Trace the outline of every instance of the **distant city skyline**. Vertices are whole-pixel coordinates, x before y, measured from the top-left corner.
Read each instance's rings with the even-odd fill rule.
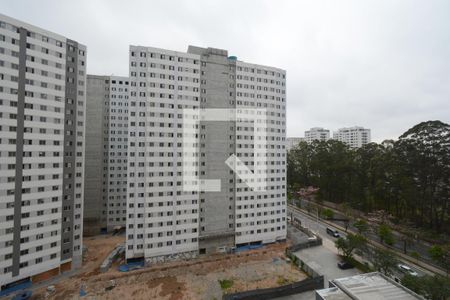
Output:
[[[119,76],[128,76],[128,48],[130,44],[146,46],[157,45],[162,48],[184,51],[187,44],[229,49],[230,55],[239,54],[239,60],[256,61],[265,65],[275,65],[287,70],[288,87],[287,136],[301,136],[304,131],[312,127],[339,128],[357,125],[372,129],[372,138],[374,142],[395,138],[419,122],[430,120],[439,120],[450,123],[450,58],[450,17],[450,1],[350,1],[346,2],[324,1],[305,2],[289,1],[248,1],[243,2],[223,1],[199,1],[194,4],[189,1],[134,1],[133,5],[119,1],[79,1],[75,2],[14,0],[2,2],[2,13],[75,39],[86,45],[89,51],[87,69],[89,74],[113,74]],[[225,7],[230,13],[223,14]]]
[[[335,130],[331,130],[327,128],[319,127],[313,127],[305,131],[303,136],[290,137],[288,136],[286,140],[286,150],[289,151],[300,142],[303,141],[308,143],[312,143],[314,141],[326,141],[331,139],[340,141],[346,144],[352,148],[359,148],[367,144],[372,142],[371,137],[371,129],[360,126],[352,126],[350,127],[346,127],[338,128]]]

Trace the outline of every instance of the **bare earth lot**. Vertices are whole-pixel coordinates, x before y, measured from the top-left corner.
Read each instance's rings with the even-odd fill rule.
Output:
[[[117,271],[117,263],[107,273],[99,273],[98,268],[103,260],[118,243],[123,242],[124,237],[101,236],[93,238],[85,238],[85,244],[88,249],[82,269],[78,274],[70,278],[63,279],[56,285],[56,293],[46,299],[79,299],[79,289],[82,284],[87,294],[83,299],[209,299],[221,299],[224,292],[229,293],[254,289],[273,287],[305,279],[306,275],[285,261],[284,250],[287,245],[283,243],[270,245],[263,248],[230,255],[222,254],[201,257],[187,261],[177,261],[154,265],[144,269],[123,273]],[[45,299],[45,289],[41,288],[34,293],[33,299]],[[110,279],[114,279],[117,285],[112,291],[104,291]],[[226,289],[221,287],[218,280],[225,280],[229,283]]]

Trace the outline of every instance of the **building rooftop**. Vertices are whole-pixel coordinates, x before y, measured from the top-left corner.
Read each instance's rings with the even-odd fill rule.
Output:
[[[349,300],[353,299],[351,298],[341,290],[339,288],[333,287],[334,288],[329,288],[316,291],[317,294],[324,300]]]
[[[398,300],[423,299],[423,298],[400,284],[385,276],[377,272],[374,272],[336,279],[331,281],[330,285],[336,287],[317,291],[317,295],[327,300],[343,300],[347,299],[364,300],[380,300],[384,299],[389,300]]]

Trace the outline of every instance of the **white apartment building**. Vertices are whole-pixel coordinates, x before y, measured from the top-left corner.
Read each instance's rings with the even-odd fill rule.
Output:
[[[236,230],[236,246],[248,243],[268,243],[286,239],[286,151],[285,147],[286,131],[286,71],[276,68],[236,61],[236,109],[261,109],[266,110],[266,127],[259,127],[267,133],[264,157],[267,160],[263,162],[267,168],[266,171],[266,192],[256,192],[251,190],[246,183],[236,178],[235,194],[236,200],[235,218]],[[253,155],[257,142],[252,140],[253,133],[250,126],[237,121],[236,128],[236,155],[251,169],[255,169],[258,162]]]
[[[337,131],[333,133],[333,139],[343,142],[352,148],[359,148],[366,144],[371,143],[371,134],[370,129],[366,129],[358,126],[353,126],[355,127],[341,128]]]
[[[310,143],[316,140],[319,141],[326,141],[330,139],[330,131],[327,129],[326,129],[319,127],[314,127],[309,130],[305,131],[305,141],[309,143]]]
[[[301,137],[291,137],[286,139],[286,150],[287,152],[291,150],[293,148],[297,146],[300,142],[305,141],[305,138]]]
[[[128,113],[129,91],[129,77],[87,75],[87,108],[86,125],[89,130],[86,134],[87,143],[86,148],[85,204],[84,209],[84,218],[85,222],[84,233],[88,235],[93,235],[113,230],[118,227],[124,227],[126,223],[127,152],[128,142]]]
[[[84,151],[86,56],[86,47],[70,39],[0,14],[0,200],[0,284],[3,290],[18,282],[36,282],[77,266],[81,264],[82,243]]]
[[[285,71],[275,68],[245,63],[228,55],[226,50],[190,46],[186,53],[148,47],[130,46],[130,90],[128,152],[127,231],[127,258],[145,258],[149,260],[177,254],[193,255],[218,251],[231,247],[251,244],[272,242],[286,239],[285,108],[286,100]],[[211,119],[203,118],[205,111],[219,109],[224,111],[223,115],[259,110],[258,114],[265,117],[264,124],[237,118],[230,120],[223,119],[220,113]],[[204,190],[186,190],[185,186],[198,184],[215,177],[221,187],[218,191]],[[257,179],[263,178],[266,189],[253,191],[242,173],[254,173]],[[224,163],[231,155],[236,156],[247,169],[239,169],[236,174]],[[253,141],[255,130],[265,133],[264,141]],[[189,123],[195,116],[199,117],[197,123]],[[186,133],[186,127],[194,129],[192,134]]]
[[[175,253],[194,252],[198,251],[199,193],[183,193],[181,184],[183,151],[182,146],[182,121],[184,108],[199,108],[200,98],[200,60],[199,55],[144,47],[130,46],[130,89],[128,157],[127,226],[127,258],[162,256]]]

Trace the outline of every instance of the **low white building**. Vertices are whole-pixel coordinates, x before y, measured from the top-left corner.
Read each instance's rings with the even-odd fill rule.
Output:
[[[386,276],[378,272],[374,272],[336,279],[329,281],[329,288],[318,290],[316,290],[316,300],[355,300],[388,299],[405,300],[424,299],[424,298]]]

